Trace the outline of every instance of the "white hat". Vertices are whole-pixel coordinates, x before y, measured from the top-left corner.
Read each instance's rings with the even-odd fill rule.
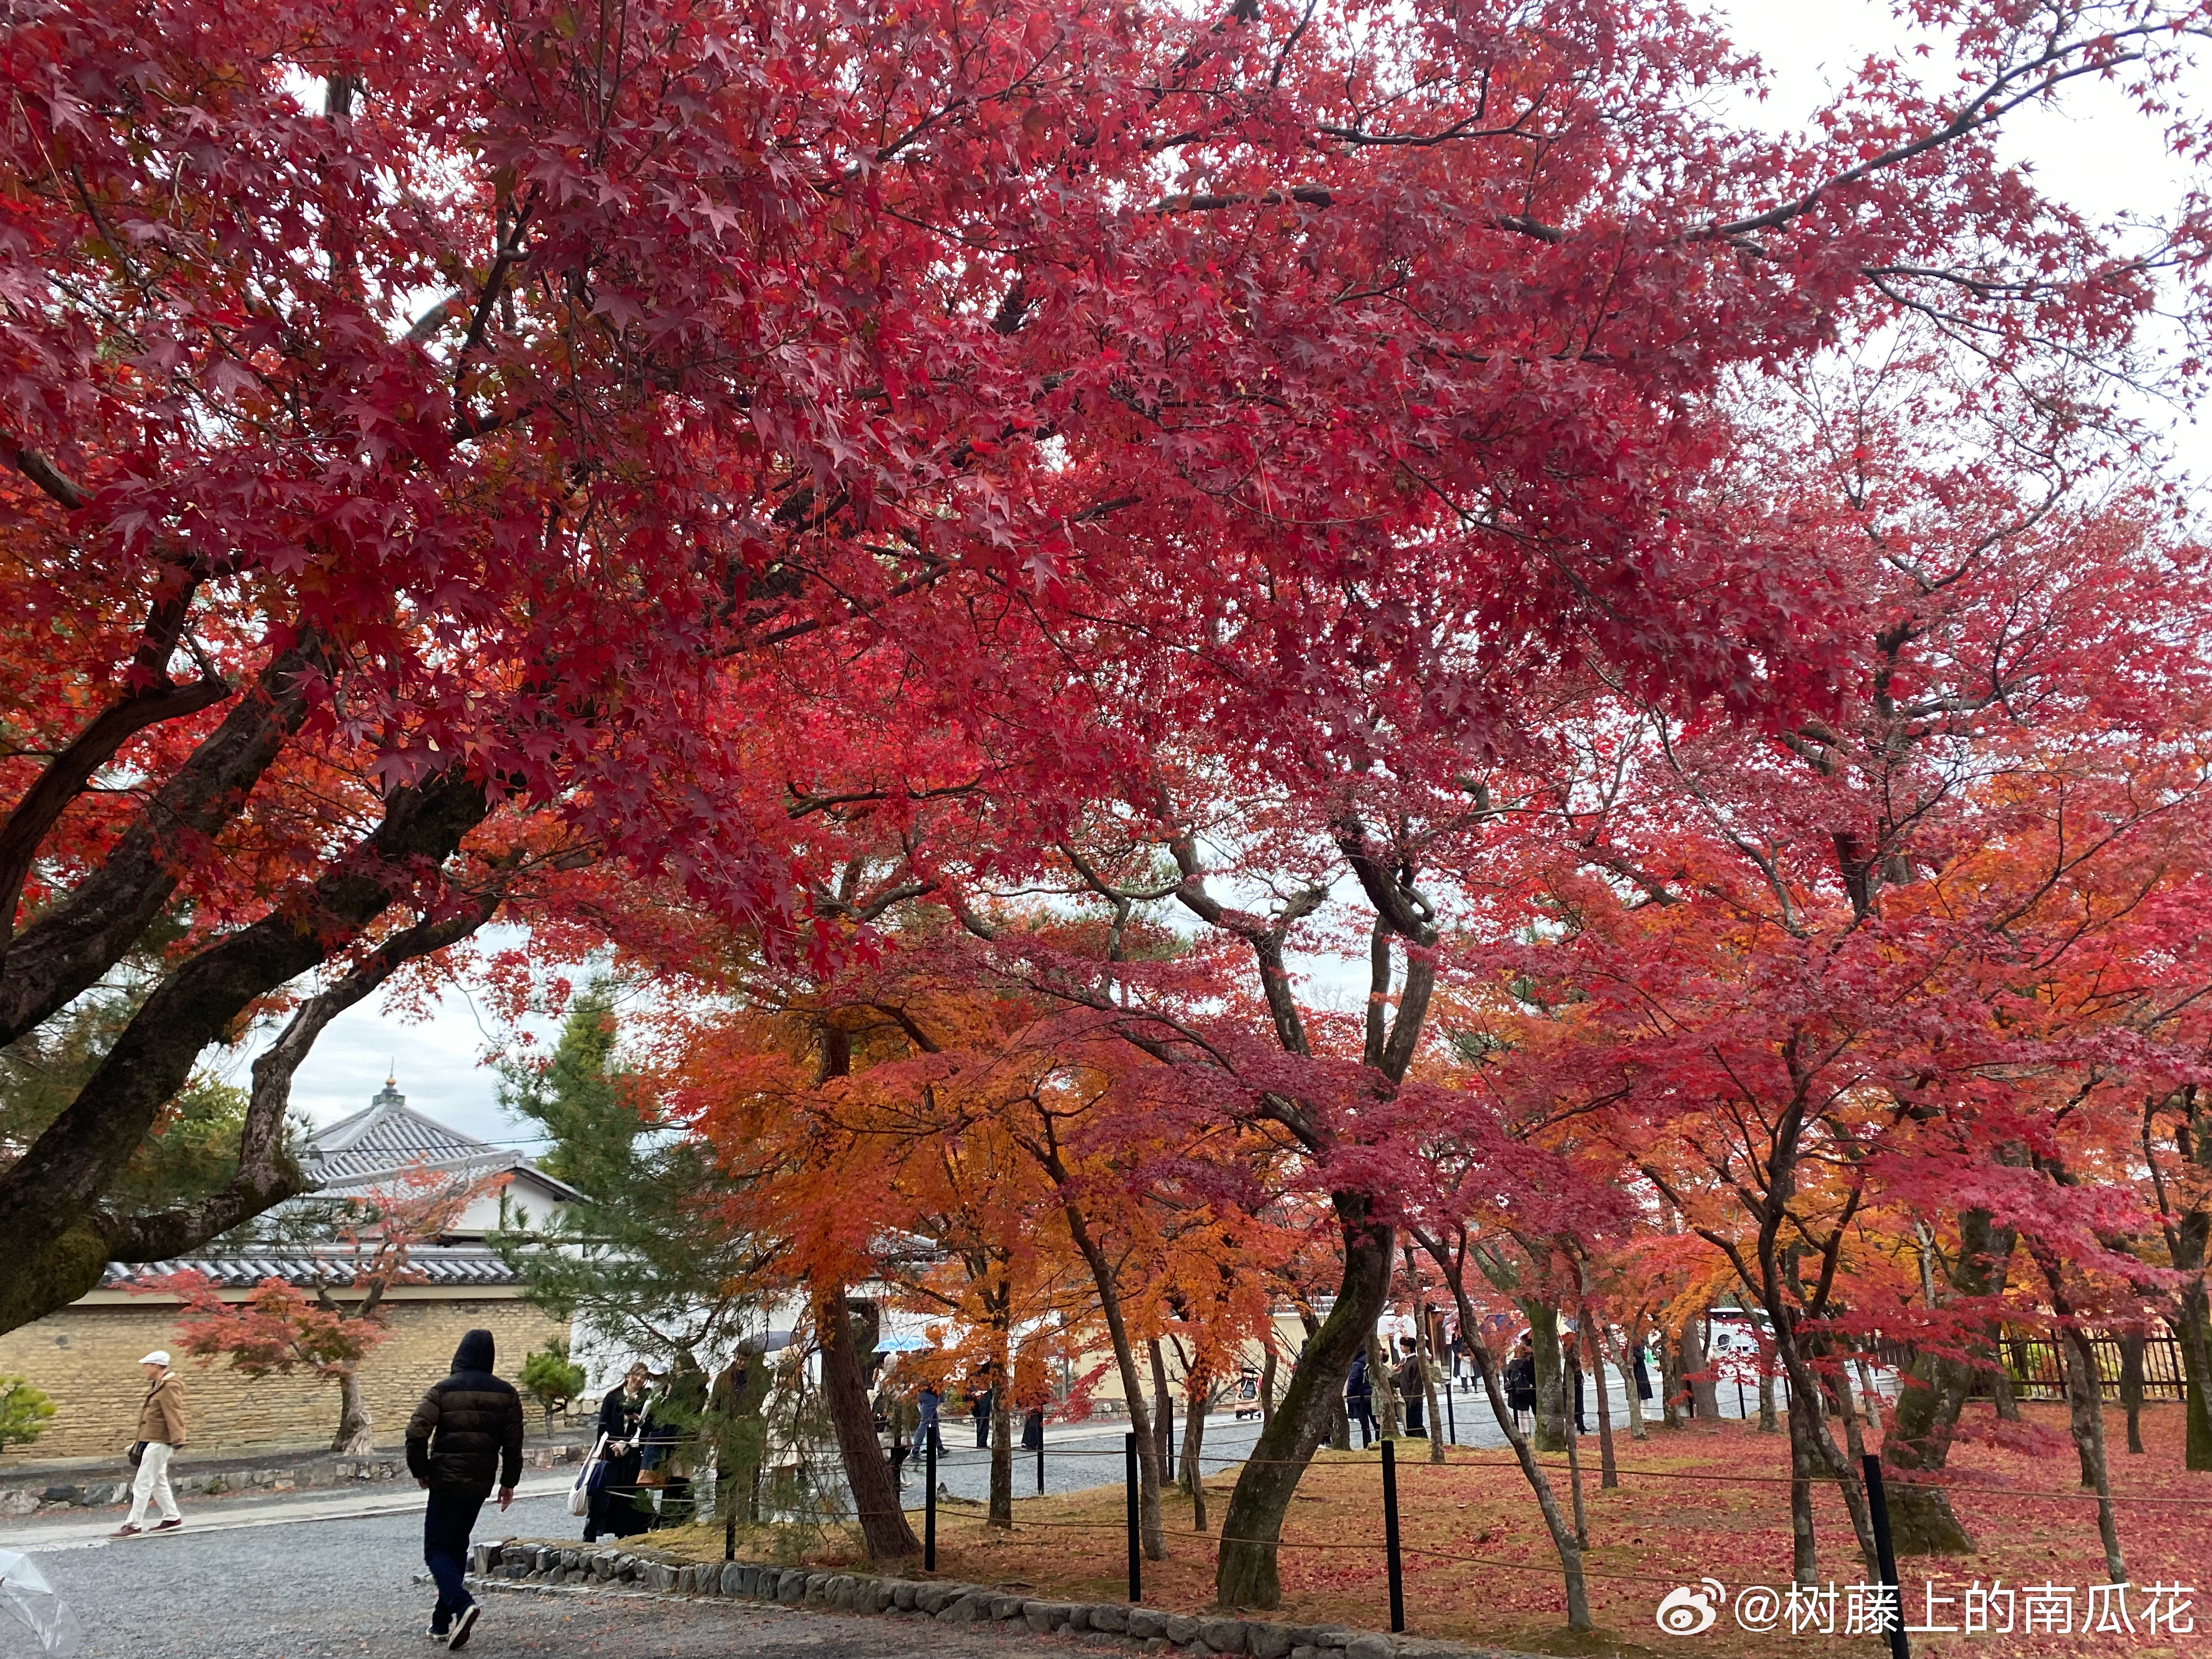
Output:
[[[157,1349],[143,1357],[139,1364],[151,1364],[167,1368],[171,1363],[170,1356],[167,1350]]]

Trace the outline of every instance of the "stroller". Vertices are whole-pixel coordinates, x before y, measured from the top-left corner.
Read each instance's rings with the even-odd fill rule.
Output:
[[[1248,1366],[1240,1370],[1232,1398],[1232,1417],[1237,1420],[1261,1417],[1263,1413],[1260,1400],[1260,1374],[1256,1369]]]

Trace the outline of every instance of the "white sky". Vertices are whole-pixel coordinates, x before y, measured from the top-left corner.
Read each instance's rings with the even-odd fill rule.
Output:
[[[482,1062],[501,1033],[465,995],[455,992],[427,1022],[402,1021],[373,1000],[341,1017],[323,1035],[295,1083],[295,1107],[323,1123],[364,1107],[391,1070],[411,1103],[473,1135],[530,1148],[497,1102],[496,1075]],[[2185,168],[2165,146],[2157,129],[2109,87],[2079,84],[2062,112],[2023,112],[2008,121],[2002,142],[2007,155],[2031,166],[2042,185],[2097,221],[2160,215],[2185,192]],[[1868,55],[1905,51],[1915,39],[1885,5],[1863,0],[1744,0],[1720,9],[1739,44],[1762,58],[1773,76],[1771,96],[1746,110],[1749,118],[1776,129],[1802,123]],[[2200,479],[2212,475],[2212,442],[2200,424],[2169,431],[2175,458]],[[1336,990],[1356,1001],[1364,991],[1364,965],[1306,964],[1324,1001]]]

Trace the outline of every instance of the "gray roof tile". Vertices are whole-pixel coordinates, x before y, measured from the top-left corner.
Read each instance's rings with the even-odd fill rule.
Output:
[[[139,1264],[109,1263],[103,1278],[103,1288],[116,1289],[187,1269],[196,1269],[225,1288],[250,1288],[271,1277],[308,1286],[320,1280],[336,1286],[351,1284],[357,1263],[352,1252],[343,1246],[301,1249],[276,1256],[184,1258]],[[428,1285],[460,1287],[519,1285],[520,1277],[488,1248],[464,1245],[435,1245],[419,1248],[410,1254],[410,1265]]]

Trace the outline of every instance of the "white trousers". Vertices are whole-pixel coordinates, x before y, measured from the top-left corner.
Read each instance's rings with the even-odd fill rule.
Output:
[[[168,1466],[173,1449],[165,1443],[149,1442],[146,1445],[134,1484],[133,1498],[127,1524],[136,1527],[142,1524],[149,1500],[157,1507],[162,1520],[179,1519],[179,1514],[168,1477]]]

